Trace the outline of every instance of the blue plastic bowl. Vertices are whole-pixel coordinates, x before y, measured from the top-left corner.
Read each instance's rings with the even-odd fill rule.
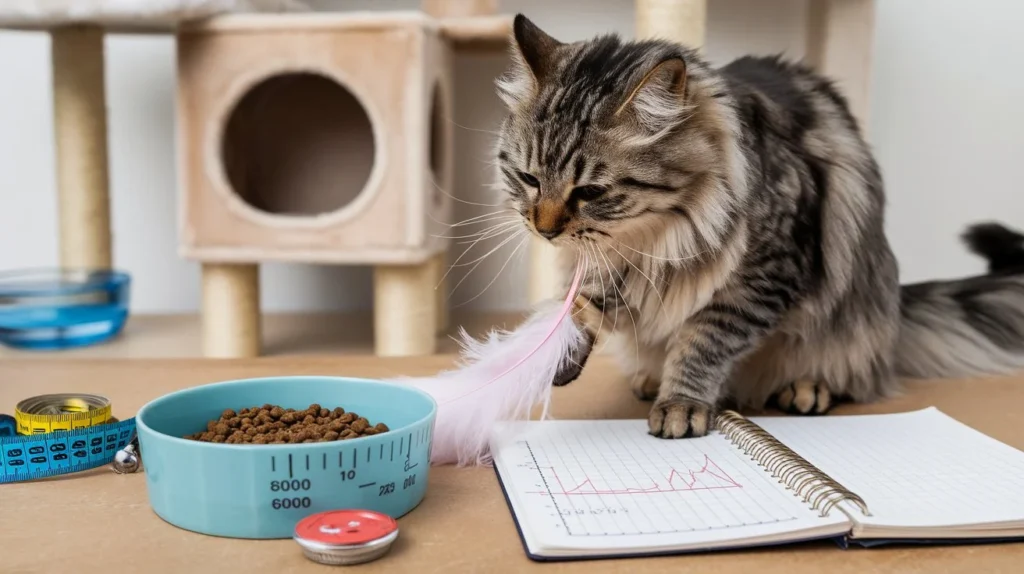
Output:
[[[130,295],[130,276],[123,272],[99,270],[27,269],[0,273],[0,343],[19,349],[50,350],[78,347],[100,343],[112,338],[121,332],[127,320]]]
[[[298,520],[324,510],[363,509],[384,513],[396,519],[418,506],[426,492],[436,402],[427,393],[397,384],[354,378],[298,376],[249,379],[198,386],[160,397],[141,407],[136,417],[141,454],[150,504],[158,516],[177,527],[209,535],[250,539],[291,538]],[[382,434],[332,442],[272,445],[207,443],[180,438],[206,429],[207,421],[218,419],[223,411],[270,404],[302,410],[314,403],[330,409],[339,407],[367,418],[374,424],[384,422],[391,431]]]

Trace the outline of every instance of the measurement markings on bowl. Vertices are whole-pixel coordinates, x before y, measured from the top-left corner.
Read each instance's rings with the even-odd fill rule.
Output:
[[[419,469],[421,461],[413,461],[413,446],[427,443],[427,430],[396,437],[388,443],[382,442],[378,445],[339,450],[335,466],[333,454],[321,453],[319,465],[315,464],[311,456],[292,453],[285,455],[271,455],[269,466],[273,477],[270,483],[270,490],[275,496],[271,501],[271,507],[276,510],[300,509],[313,507],[317,492],[322,488],[334,488],[338,485],[358,490],[373,489],[377,497],[384,497],[407,490],[422,482]],[[396,451],[402,455],[397,461],[394,457]]]

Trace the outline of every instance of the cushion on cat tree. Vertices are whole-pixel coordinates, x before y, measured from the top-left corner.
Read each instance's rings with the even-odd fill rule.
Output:
[[[227,13],[245,13],[303,11],[307,9],[302,0],[0,0],[0,28],[31,29],[47,29],[60,26],[79,24],[99,25],[109,29],[129,31],[170,30],[179,22],[204,18]]]

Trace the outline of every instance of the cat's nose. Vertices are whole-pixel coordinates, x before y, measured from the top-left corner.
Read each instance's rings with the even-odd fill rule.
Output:
[[[549,199],[541,199],[535,207],[533,215],[534,219],[534,226],[539,234],[545,238],[551,240],[559,235],[564,231],[566,222],[566,213],[564,203]]]

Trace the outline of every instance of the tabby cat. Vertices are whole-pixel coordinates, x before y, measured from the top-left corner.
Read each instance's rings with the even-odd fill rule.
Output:
[[[964,236],[968,247],[990,261],[989,273],[974,278],[900,286],[897,264],[884,232],[884,192],[881,172],[844,98],[831,81],[803,66],[774,57],[744,57],[715,69],[690,48],[665,41],[625,41],[612,34],[572,43],[557,41],[520,14],[513,25],[512,68],[497,81],[498,93],[510,111],[500,127],[497,153],[500,176],[509,203],[530,231],[558,246],[563,275],[570,276],[578,260],[585,262],[585,278],[574,317],[589,341],[553,381],[560,386],[576,380],[600,334],[610,339],[638,398],[653,400],[648,421],[650,435],[667,438],[700,437],[711,430],[716,412],[725,405],[761,407],[772,401],[784,411],[822,415],[840,400],[873,401],[898,391],[898,377],[948,377],[1009,372],[1024,366],[1024,236],[996,224],[973,225]]]

